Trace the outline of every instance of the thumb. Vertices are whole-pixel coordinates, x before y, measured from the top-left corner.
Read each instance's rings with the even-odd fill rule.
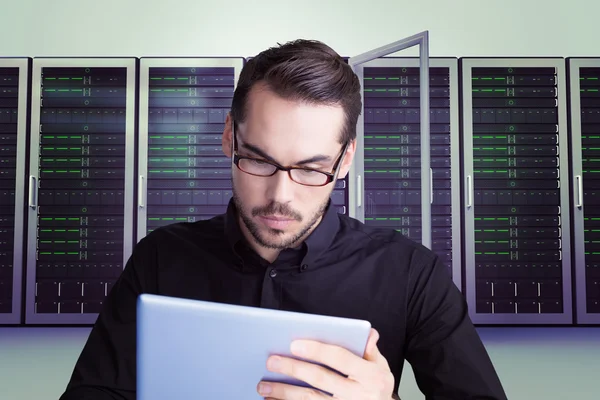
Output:
[[[377,343],[380,337],[378,331],[373,328],[371,329],[366,346],[364,358],[369,361],[377,361],[378,356],[381,356],[377,346]]]
[[[367,342],[364,359],[368,361],[373,362],[381,367],[385,370],[390,370],[388,361],[386,359],[380,352],[377,345],[380,336],[377,330],[373,329],[372,328]]]

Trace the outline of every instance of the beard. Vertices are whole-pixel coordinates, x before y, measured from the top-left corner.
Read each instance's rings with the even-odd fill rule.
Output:
[[[284,204],[273,202],[261,207],[255,207],[248,213],[236,191],[234,185],[232,188],[232,197],[239,216],[253,238],[261,246],[270,249],[275,249],[282,250],[286,248],[293,247],[311,231],[326,211],[329,203],[329,196],[322,202],[314,213],[307,219],[303,218],[301,214],[293,210],[288,206]],[[252,218],[258,216],[267,216],[275,214],[289,218],[302,224],[296,233],[282,230],[270,228],[266,228],[267,232],[262,232],[260,227]],[[286,233],[291,234],[291,236],[285,237]]]

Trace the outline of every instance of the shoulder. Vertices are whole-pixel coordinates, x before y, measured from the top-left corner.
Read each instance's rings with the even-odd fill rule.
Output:
[[[136,247],[141,248],[147,248],[152,247],[158,251],[165,249],[171,252],[175,249],[181,248],[187,245],[210,244],[214,242],[222,242],[225,236],[224,231],[224,223],[225,219],[223,215],[218,215],[209,219],[192,222],[180,222],[167,225],[157,228],[147,234],[144,238],[140,240]]]
[[[412,266],[434,265],[438,257],[433,251],[419,243],[406,237],[400,232],[394,229],[371,226],[365,224],[354,218],[340,214],[340,229],[339,234],[342,241],[355,248],[382,253],[386,258],[400,262],[406,262]]]

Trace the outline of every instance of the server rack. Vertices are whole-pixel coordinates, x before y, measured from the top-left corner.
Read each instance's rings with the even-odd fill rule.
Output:
[[[588,324],[600,324],[600,123],[600,58],[571,58],[567,60],[569,76],[571,129],[573,208],[572,206],[574,241],[574,264],[576,299],[577,323]]]
[[[26,323],[51,324],[88,324],[94,322],[107,294],[120,274],[131,252],[133,241],[133,203],[135,104],[137,59],[133,58],[35,58],[33,64],[30,176],[26,314]]]
[[[234,91],[243,63],[243,58],[142,58],[140,64],[140,118],[137,223],[137,241],[158,227],[178,222],[191,222],[210,218],[225,211],[231,195],[231,160],[222,153],[221,138],[226,116],[230,109]]]
[[[565,61],[561,58],[487,58],[462,58],[461,62],[462,86],[465,192],[465,262],[466,292],[471,317],[475,323],[504,324],[567,324],[572,322],[572,298],[570,264],[570,238],[568,152]]]
[[[26,155],[28,83],[30,64],[30,60],[26,58],[2,58],[0,62],[0,324],[17,324],[21,322],[21,307],[23,266],[24,202]]]
[[[432,248],[444,261],[457,287],[461,288],[460,185],[460,166],[458,62],[456,58],[429,58],[430,106],[430,169],[424,172],[430,174],[430,187],[425,188],[427,198],[431,199],[431,226],[421,226],[422,206],[420,128],[420,92],[419,59],[408,57],[384,57],[364,63],[356,71],[362,79],[363,89],[364,116],[363,133],[364,153],[362,158],[364,175],[364,224],[397,229],[411,239],[421,243],[423,235],[431,236]]]

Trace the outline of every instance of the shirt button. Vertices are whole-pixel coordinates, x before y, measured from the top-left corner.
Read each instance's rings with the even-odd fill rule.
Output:
[[[308,265],[307,264],[303,264],[301,267],[301,270],[304,271],[308,268]]]
[[[269,274],[271,278],[275,278],[277,275],[277,271],[274,269],[272,269]]]

